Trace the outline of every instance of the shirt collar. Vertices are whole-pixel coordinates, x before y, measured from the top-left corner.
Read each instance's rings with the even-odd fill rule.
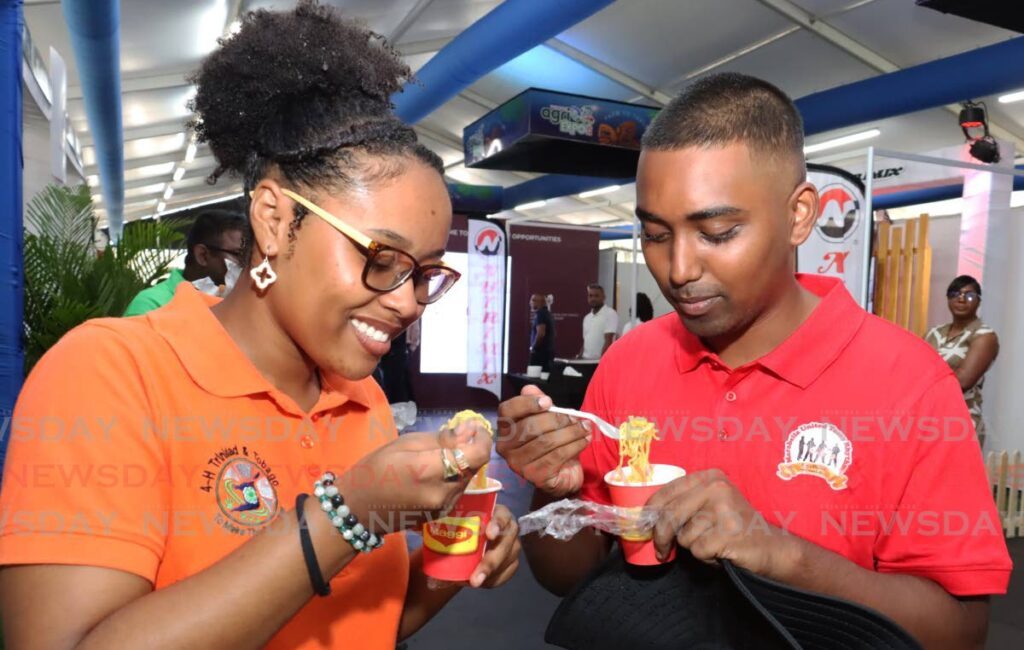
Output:
[[[147,316],[153,328],[171,347],[194,382],[208,392],[221,397],[235,397],[266,393],[278,399],[284,397],[256,368],[231,337],[210,309],[221,300],[197,291],[190,283],[180,283],[166,308],[150,312]],[[368,408],[372,402],[364,380],[352,381],[331,373],[321,373],[321,396],[313,411],[332,409],[351,400]]]
[[[835,360],[856,334],[866,317],[866,312],[858,306],[843,284],[836,278],[806,274],[796,274],[797,279],[803,288],[819,296],[820,301],[811,314],[789,337],[773,350],[753,363],[760,365],[786,381],[802,388],[809,385]],[[677,348],[677,365],[681,373],[690,372],[706,359],[719,363],[717,355],[706,348],[701,341],[684,327],[678,318],[673,325],[679,335],[680,344]]]
[[[165,281],[167,288],[173,293],[178,285],[182,283],[185,279],[182,270],[176,268],[170,270],[169,274]]]

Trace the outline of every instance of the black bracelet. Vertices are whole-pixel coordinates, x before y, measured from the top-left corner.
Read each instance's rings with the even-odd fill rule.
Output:
[[[330,586],[324,579],[321,573],[304,514],[304,504],[309,494],[301,493],[296,497],[295,506],[299,527],[302,550],[307,570],[314,592],[321,597],[327,597],[331,592]]]

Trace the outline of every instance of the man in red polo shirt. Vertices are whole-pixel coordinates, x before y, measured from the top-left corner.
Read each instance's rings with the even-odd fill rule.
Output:
[[[652,445],[651,462],[683,466],[689,473],[660,490],[648,504],[663,511],[653,537],[662,557],[676,543],[708,563],[723,559],[783,583],[861,603],[891,617],[928,647],[981,648],[987,631],[988,595],[1005,593],[1011,566],[978,448],[956,379],[929,347],[913,335],[864,312],[836,279],[793,274],[795,249],[810,234],[817,216],[818,192],[806,182],[801,118],[790,100],[771,84],[739,74],[722,74],[697,81],[661,112],[646,134],[637,177],[637,204],[646,263],[675,312],[637,328],[609,349],[589,386],[584,408],[615,424],[638,415],[656,422],[661,438]],[[568,495],[608,504],[603,475],[620,463],[617,443],[564,416],[547,413],[552,400],[530,387],[499,407],[499,450],[512,468],[536,486],[534,508]],[[606,557],[612,541],[604,535],[580,534],[568,542],[532,537],[524,544],[533,572],[548,589],[563,594]]]

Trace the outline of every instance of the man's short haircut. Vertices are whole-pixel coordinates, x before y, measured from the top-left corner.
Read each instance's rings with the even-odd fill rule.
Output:
[[[240,213],[221,209],[208,209],[199,213],[188,234],[186,240],[187,252],[186,263],[193,261],[194,251],[195,246],[202,244],[219,248],[222,234],[234,230],[240,230],[243,235],[243,249],[247,238],[248,222]]]
[[[754,151],[774,158],[799,160],[800,168],[804,170],[803,135],[802,118],[790,98],[775,86],[758,78],[736,73],[719,73],[704,77],[689,85],[658,114],[643,136],[642,148],[654,150],[674,150],[692,147],[719,147],[742,141]]]
[[[588,290],[593,289],[600,290],[604,294],[604,290],[603,286],[598,283],[591,283],[587,285]]]

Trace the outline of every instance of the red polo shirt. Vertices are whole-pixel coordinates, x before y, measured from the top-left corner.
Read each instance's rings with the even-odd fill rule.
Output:
[[[958,596],[1005,593],[1012,567],[988,483],[982,457],[958,383],[948,366],[919,338],[862,310],[835,278],[800,275],[799,282],[822,299],[811,315],[788,339],[764,357],[738,368],[729,368],[686,329],[673,313],[637,327],[608,350],[590,384],[583,408],[617,424],[632,415],[655,420],[660,433],[651,450],[651,462],[679,465],[690,472],[713,468],[722,470],[766,520],[874,571],[915,574],[935,581]],[[581,457],[585,475],[582,498],[608,504],[610,500],[601,477],[618,464],[618,442],[597,435]]]

